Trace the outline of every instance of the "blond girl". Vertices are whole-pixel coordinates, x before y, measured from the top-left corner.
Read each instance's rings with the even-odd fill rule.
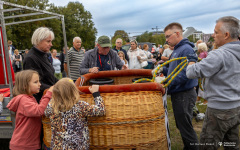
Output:
[[[57,82],[54,86],[53,91],[53,97],[47,107],[45,111],[45,115],[50,118],[52,133],[51,148],[52,150],[67,149],[89,149],[89,133],[87,123],[87,118],[85,117],[92,116],[101,116],[105,114],[105,109],[104,104],[99,92],[99,85],[94,85],[89,87],[89,91],[93,94],[95,105],[90,105],[85,102],[80,100],[79,91],[73,82],[70,78],[63,78]]]
[[[125,65],[129,66],[128,65],[128,62],[125,57],[125,55],[123,51],[119,51],[118,54],[119,57],[124,64]]]

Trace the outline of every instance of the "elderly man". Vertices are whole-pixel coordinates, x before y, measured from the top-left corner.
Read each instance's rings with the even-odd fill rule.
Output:
[[[123,64],[121,60],[118,56],[118,55],[114,50],[110,49],[111,45],[111,42],[108,36],[102,36],[98,38],[97,48],[96,46],[94,49],[87,51],[82,62],[80,66],[80,74],[82,75],[88,73],[97,73],[100,71],[110,70],[119,69],[119,70],[123,69],[127,69],[127,66]]]
[[[75,37],[73,40],[73,48],[72,46],[68,52],[68,56],[70,68],[70,72],[69,74],[68,71],[67,61],[65,58],[64,65],[64,69],[68,76],[69,76],[70,73],[70,76],[73,80],[74,82],[80,77],[79,70],[79,66],[81,63],[84,57],[84,55],[85,51],[81,49],[81,47],[82,41],[80,37]]]
[[[202,131],[200,137],[200,142],[201,144],[200,149],[218,149],[222,144],[224,147],[224,149],[239,150],[239,140],[240,108],[240,87],[239,89],[240,81],[240,41],[238,41],[239,31],[240,31],[239,24],[239,19],[231,16],[226,16],[228,17],[223,17],[217,20],[213,35],[212,36],[216,44],[219,48],[216,50],[210,52],[207,57],[198,63],[196,63],[198,58],[195,54],[188,55],[187,57],[189,62],[186,73],[188,78],[196,78],[200,77],[205,79],[204,87],[205,97],[208,101],[208,106],[206,112],[206,116],[203,125]],[[211,145],[207,144],[211,142]]]
[[[198,150],[198,142],[197,135],[193,128],[192,124],[193,110],[197,97],[196,91],[195,91],[194,87],[197,86],[197,79],[188,79],[186,75],[186,68],[184,68],[176,77],[171,83],[168,87],[168,92],[171,96],[172,105],[175,119],[177,128],[179,129],[184,145],[184,150]],[[181,24],[177,23],[171,23],[165,27],[164,31],[166,40],[171,47],[175,47],[170,57],[170,59],[181,57],[185,57],[189,54],[194,54],[194,49],[193,51],[194,44],[187,39],[183,39],[183,35],[182,34],[183,30]],[[159,71],[162,72],[166,76],[170,75],[173,71],[181,62],[181,60],[173,61],[173,62],[169,63],[169,67],[160,68]]]
[[[117,41],[115,43],[116,45],[113,50],[115,50],[118,54],[119,51],[123,51],[126,59],[129,63],[129,58],[125,49],[122,49],[122,44],[123,42],[121,38],[119,38],[115,40]]]

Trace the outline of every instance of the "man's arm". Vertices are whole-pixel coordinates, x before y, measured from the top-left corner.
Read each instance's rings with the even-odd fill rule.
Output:
[[[68,72],[67,63],[64,63],[64,70],[66,73],[68,77]]]
[[[164,61],[168,61],[169,59],[169,57],[162,56],[161,59],[162,60]]]
[[[90,60],[88,51],[86,54],[85,52],[85,55],[79,67],[80,76],[81,75],[83,75],[89,73],[97,73],[98,71],[98,67],[94,67],[90,68],[92,66],[89,66],[89,60],[90,61],[97,61],[95,60]],[[91,63],[93,62],[90,62]]]
[[[67,57],[65,57],[64,64],[64,70],[66,73],[69,78],[68,72],[67,59]],[[68,54],[69,65],[71,62],[72,54],[70,49],[67,54]]]
[[[209,55],[205,58],[203,59],[199,62],[198,63],[190,62],[187,67],[186,73],[187,77],[191,79],[201,77],[201,78],[206,77],[206,78],[210,77],[214,74],[218,72],[222,67],[223,62],[224,58],[220,56],[222,56],[223,55],[219,55],[217,51],[216,51],[209,53]]]

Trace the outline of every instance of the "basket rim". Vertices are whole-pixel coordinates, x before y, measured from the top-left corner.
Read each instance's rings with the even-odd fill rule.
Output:
[[[90,94],[89,90],[89,86],[80,86],[80,82],[82,85],[87,82],[91,79],[102,78],[114,77],[131,76],[152,76],[151,69],[130,69],[126,70],[115,70],[105,71],[101,71],[97,73],[90,73],[83,75],[76,80],[75,84],[81,92],[85,93],[86,94]],[[104,93],[127,92],[144,91],[160,91],[162,94],[163,95],[165,94],[165,90],[161,84],[159,83],[154,82],[150,82],[148,83],[139,83],[131,84],[111,85],[103,85],[99,87],[99,92]]]
[[[158,91],[162,93],[163,96],[165,93],[165,88],[159,83],[154,82],[150,82],[148,83],[140,83],[130,84],[112,85],[103,85],[99,86],[99,92],[102,93],[112,93],[129,92],[148,91]],[[89,87],[91,86],[80,86],[82,87],[77,87],[79,90],[85,94],[91,94],[90,90],[89,92]]]
[[[130,69],[126,70],[115,70],[105,71],[101,71],[97,73],[89,73],[81,76],[76,80],[75,85],[78,86],[79,86],[82,79],[84,79],[83,84],[87,82],[88,80],[98,78],[105,78],[112,77],[129,76],[152,76],[151,69]]]

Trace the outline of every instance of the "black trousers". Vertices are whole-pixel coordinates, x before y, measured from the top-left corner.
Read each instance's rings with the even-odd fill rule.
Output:
[[[184,150],[198,150],[199,148],[198,142],[197,135],[193,128],[192,124],[193,112],[193,108],[195,105],[196,100],[197,96],[196,92],[193,87],[192,89],[185,91],[181,92],[173,93],[171,95],[172,106],[176,123],[177,128],[179,129],[184,145]]]

